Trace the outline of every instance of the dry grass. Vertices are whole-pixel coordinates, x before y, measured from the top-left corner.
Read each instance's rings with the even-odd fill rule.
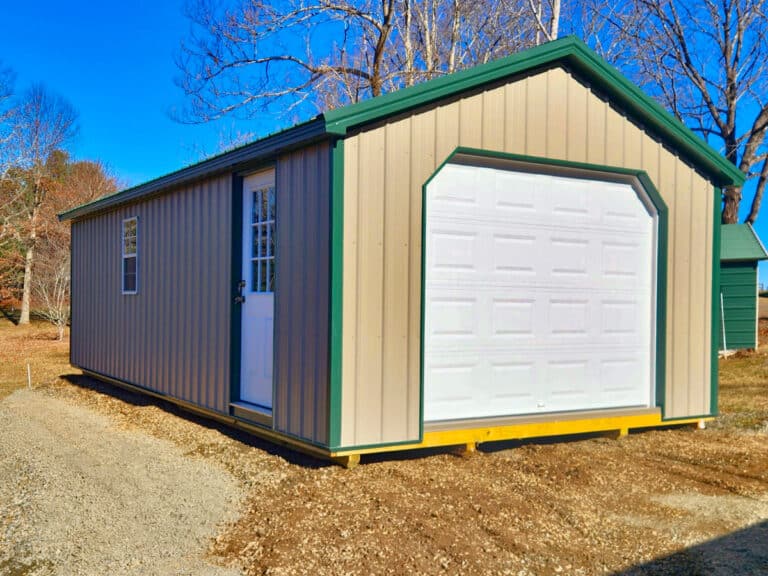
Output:
[[[768,344],[768,320],[760,320],[760,341],[764,343],[758,350],[739,352],[734,355],[720,361],[720,387],[719,404],[721,416],[716,424],[721,427],[754,430],[768,430]]]
[[[68,329],[64,341],[58,343],[56,328],[47,322],[33,321],[29,326],[17,326],[4,317],[0,317],[0,400],[19,388],[27,385],[27,362],[30,366],[33,387],[53,383],[62,375],[73,372],[68,359],[69,354]]]

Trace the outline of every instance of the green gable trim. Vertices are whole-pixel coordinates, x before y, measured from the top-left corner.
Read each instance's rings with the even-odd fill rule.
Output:
[[[299,124],[226,152],[211,157],[160,177],[76,207],[58,215],[59,221],[75,220],[156,195],[166,193],[175,187],[219,174],[241,172],[271,161],[280,153],[303,147],[328,137],[323,122],[319,117],[307,122]]]
[[[751,261],[768,259],[768,253],[750,224],[746,223],[744,224],[725,224],[721,226],[721,262],[742,261]]]
[[[295,149],[332,136],[345,136],[350,130],[475,90],[539,70],[562,66],[571,71],[605,97],[616,107],[689,162],[717,186],[742,186],[745,175],[618,71],[598,56],[584,43],[574,36],[568,36],[504,58],[322,114],[307,122],[297,125],[161,177],[59,214],[61,220],[77,219],[157,194],[162,194],[174,187],[227,171],[239,171],[253,162],[264,162],[285,151]]]
[[[611,98],[618,108],[639,120],[641,124],[678,151],[719,186],[742,185],[745,178],[744,174],[625,77],[598,56],[584,43],[573,35],[488,63],[372,99],[325,113],[326,131],[344,136],[351,129],[431,104],[443,99],[528,72],[561,64],[576,72]]]

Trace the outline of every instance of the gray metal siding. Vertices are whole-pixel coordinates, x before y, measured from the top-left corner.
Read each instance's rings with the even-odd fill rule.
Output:
[[[71,360],[74,365],[159,392],[219,412],[227,413],[229,408],[230,291],[231,178],[227,175],[202,181],[147,200],[72,223],[72,274],[73,278]],[[137,215],[139,224],[138,295],[121,295],[121,221]]]
[[[276,167],[278,252],[277,285],[275,307],[275,389],[273,415],[274,429],[318,443],[326,445],[328,429],[328,349],[330,202],[330,163],[329,146],[324,142],[280,157]]]

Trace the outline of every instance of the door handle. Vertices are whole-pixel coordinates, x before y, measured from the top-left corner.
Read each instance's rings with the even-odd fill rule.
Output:
[[[246,299],[243,291],[246,285],[246,280],[240,280],[237,285],[237,289],[238,293],[234,298],[234,302],[238,304],[244,303]]]

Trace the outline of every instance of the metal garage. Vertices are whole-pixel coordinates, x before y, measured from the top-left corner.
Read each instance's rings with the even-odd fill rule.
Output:
[[[352,462],[367,453],[531,437],[702,422],[717,413],[717,350],[720,307],[720,187],[743,184],[744,175],[582,43],[571,36],[490,63],[323,114],[308,122],[61,215],[72,222],[72,315],[71,362],[93,376],[152,394],[270,439],[321,456]]]

